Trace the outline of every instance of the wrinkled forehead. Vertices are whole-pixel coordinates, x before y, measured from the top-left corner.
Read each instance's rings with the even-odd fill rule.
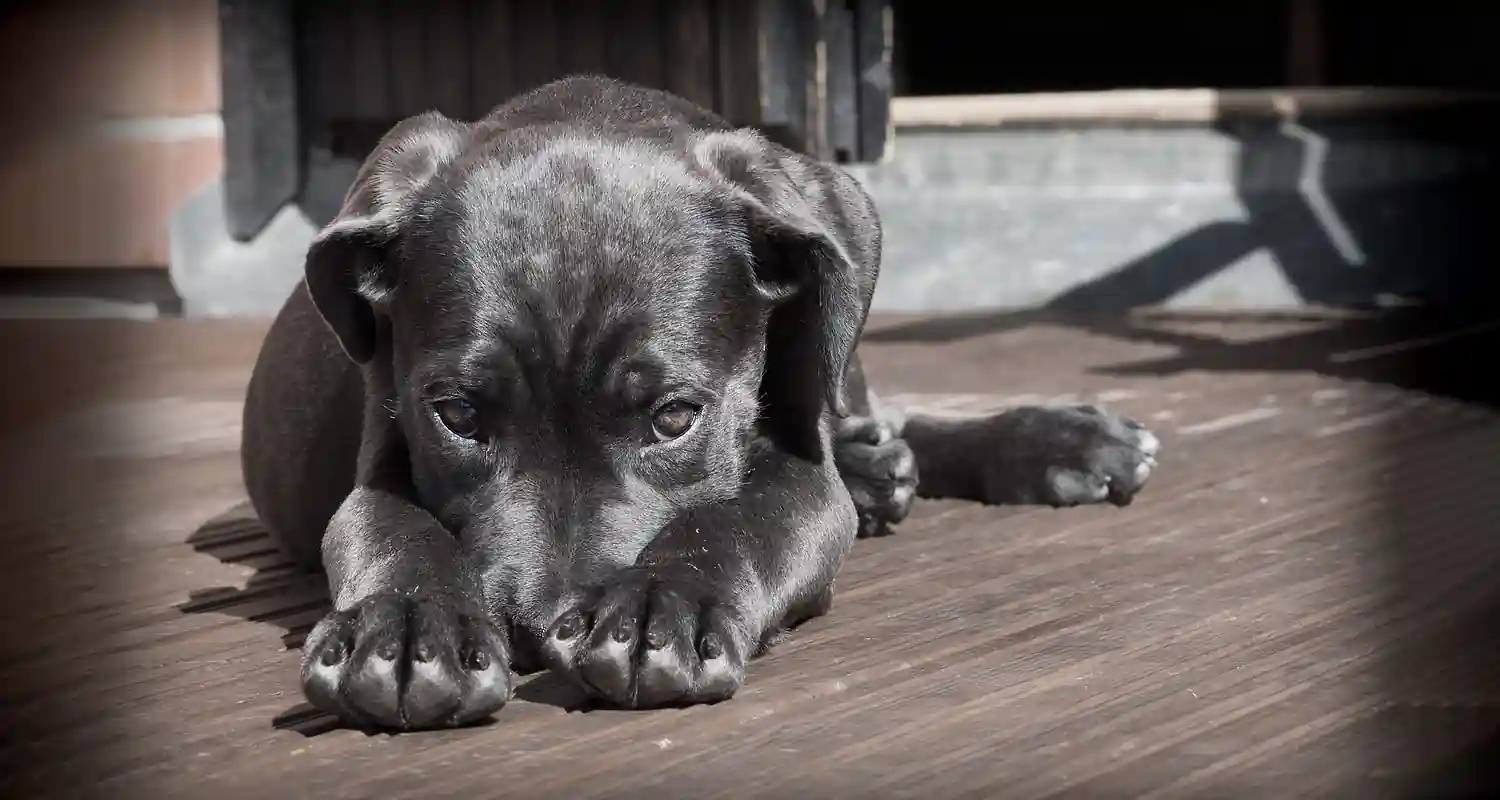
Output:
[[[570,340],[545,349],[562,358],[564,349],[596,349],[608,340],[614,349],[663,351],[668,358],[713,357],[703,347],[733,344],[734,328],[743,323],[735,311],[749,284],[749,243],[711,184],[670,156],[639,144],[559,139],[523,157],[486,159],[449,185],[449,190],[434,200],[429,224],[411,238],[409,258],[424,262],[416,288],[422,307],[442,312],[424,320],[422,337],[430,347],[501,336],[546,336]]]
[[[710,184],[687,168],[682,161],[643,142],[558,138],[529,148],[518,144],[513,155],[504,158],[505,148],[497,148],[497,157],[483,160],[467,174],[454,193],[466,237],[495,257],[547,262],[563,254],[581,256],[600,251],[610,263],[655,254],[666,257],[691,257],[693,251],[714,245],[712,228],[722,225]]]

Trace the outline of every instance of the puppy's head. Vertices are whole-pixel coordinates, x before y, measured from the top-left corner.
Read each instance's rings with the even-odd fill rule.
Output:
[[[346,352],[392,388],[388,404],[409,451],[415,499],[461,535],[490,542],[498,601],[512,608],[606,567],[631,562],[654,534],[682,509],[732,497],[739,491],[752,441],[762,434],[806,458],[823,458],[825,409],[844,412],[844,375],[865,318],[878,266],[878,231],[868,201],[848,177],[742,131],[607,136],[546,127],[496,132],[429,114],[406,121],[390,132],[365,163],[340,214],[310,248],[306,267],[307,290]]]

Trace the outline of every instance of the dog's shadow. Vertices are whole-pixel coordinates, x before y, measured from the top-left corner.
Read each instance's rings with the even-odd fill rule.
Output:
[[[187,599],[176,606],[184,614],[221,614],[278,627],[284,648],[299,651],[312,627],[332,609],[323,574],[309,571],[284,556],[247,502],[238,504],[200,526],[185,542],[197,552],[209,555],[224,563],[254,569],[242,586],[215,586],[191,590]],[[517,700],[558,707],[568,711],[590,711],[582,692],[551,673],[541,672],[522,678],[514,693]],[[339,720],[301,702],[274,716],[272,726],[312,737],[342,726]]]
[[[279,627],[283,644],[289,650],[300,649],[309,631],[331,608],[324,576],[302,568],[283,555],[248,504],[242,502],[205,523],[189,536],[186,543],[197,552],[209,555],[223,563],[254,569],[242,586],[215,586],[191,590],[187,599],[176,607],[184,614],[220,614]],[[283,711],[271,721],[274,727],[313,736],[340,726],[337,720],[303,703]]]

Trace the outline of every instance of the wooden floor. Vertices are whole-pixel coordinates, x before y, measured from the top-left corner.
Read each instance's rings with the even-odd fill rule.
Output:
[[[580,711],[577,696],[544,675],[527,682],[491,726],[393,737],[336,729],[299,701],[296,644],[325,608],[320,585],[289,570],[244,508],[237,455],[241,393],[263,326],[245,323],[16,323],[0,326],[4,372],[0,610],[5,648],[0,670],[6,796],[193,797],[817,798],[1418,796],[1471,781],[1500,738],[1500,415],[1478,381],[1495,367],[1438,367],[1443,358],[1496,353],[1495,329],[1328,318],[1047,319],[1023,316],[934,321],[876,320],[863,351],[876,385],[906,403],[963,411],[1036,401],[1100,400],[1150,423],[1165,442],[1158,476],[1132,507],[1057,511],[924,502],[895,536],[863,542],[840,576],[835,609],[753,664],[748,684],[732,702],[677,711]]]

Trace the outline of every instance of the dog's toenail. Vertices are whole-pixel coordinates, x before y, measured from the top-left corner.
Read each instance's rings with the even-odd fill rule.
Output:
[[[433,660],[435,656],[435,647],[430,643],[424,642],[419,644],[415,650],[414,657],[416,661],[425,663]]]
[[[489,668],[491,661],[489,654],[482,649],[476,647],[469,650],[465,659],[465,666],[472,671],[482,671]]]
[[[580,633],[582,626],[582,620],[575,615],[567,618],[559,624],[556,634],[557,638],[561,640],[568,640],[573,638]]]
[[[667,644],[670,639],[670,635],[669,631],[663,628],[653,628],[647,632],[646,641],[647,645],[650,649],[657,650],[663,649]]]
[[[338,642],[330,645],[323,650],[320,661],[325,666],[333,666],[340,663],[345,659],[348,648],[346,643],[342,642]]]
[[[724,651],[722,642],[716,634],[709,634],[703,637],[700,649],[702,657],[706,660],[711,660],[716,659],[722,656]]]
[[[397,642],[392,641],[383,643],[376,649],[375,654],[378,658],[389,661],[395,659],[400,649]]]
[[[626,643],[632,640],[635,634],[635,625],[629,621],[624,621],[617,626],[613,632],[612,637],[616,642],[622,643]]]

